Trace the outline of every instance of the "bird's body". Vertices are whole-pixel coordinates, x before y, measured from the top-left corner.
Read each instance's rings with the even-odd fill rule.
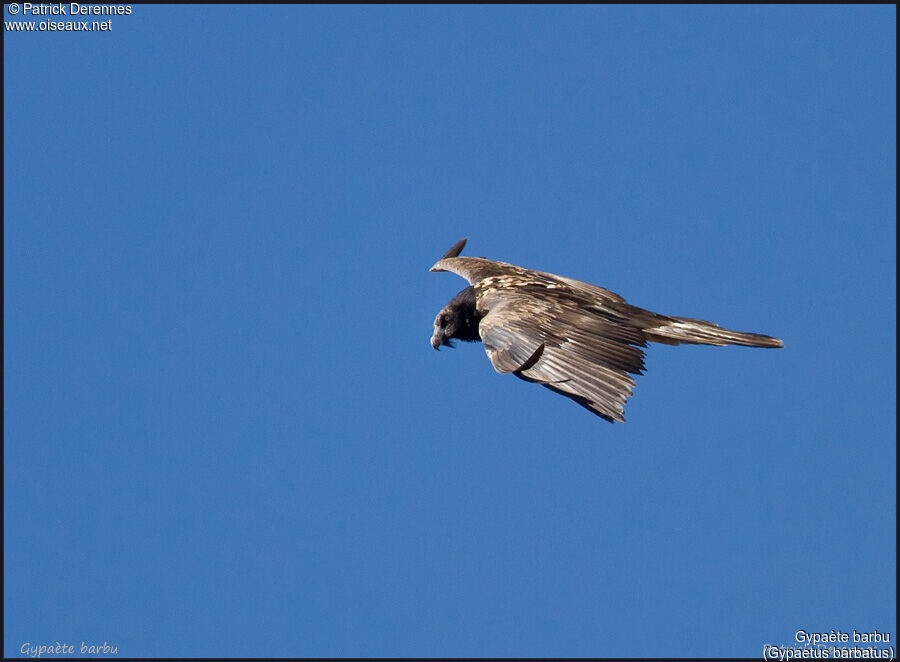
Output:
[[[539,383],[570,398],[608,421],[624,421],[624,405],[634,386],[633,374],[641,374],[644,368],[642,348],[649,342],[675,344],[741,345],[755,347],[782,347],[782,341],[769,336],[727,330],[702,320],[661,315],[630,305],[620,296],[603,288],[579,281],[484,258],[457,257],[466,243],[463,238],[430,271],[450,271],[468,280],[470,284],[448,303],[435,319],[432,345],[437,349],[455,339],[467,341],[481,340],[494,367],[499,373],[512,373],[524,380]]]

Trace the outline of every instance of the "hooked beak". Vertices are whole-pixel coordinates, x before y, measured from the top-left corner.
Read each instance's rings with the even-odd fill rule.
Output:
[[[431,343],[434,349],[440,350],[441,346],[445,345],[453,348],[453,344],[451,340],[444,337],[440,330],[435,330],[435,331],[431,338]]]

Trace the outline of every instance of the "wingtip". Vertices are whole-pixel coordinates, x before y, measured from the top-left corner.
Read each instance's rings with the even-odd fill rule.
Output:
[[[465,237],[459,241],[455,244],[443,255],[441,259],[444,259],[456,257],[461,253],[469,237]]]

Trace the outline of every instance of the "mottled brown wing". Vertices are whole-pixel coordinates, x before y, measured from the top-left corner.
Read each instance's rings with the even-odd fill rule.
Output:
[[[569,288],[559,290],[536,286],[532,288],[489,289],[481,293],[478,307],[488,312],[480,323],[480,334],[490,360],[499,373],[512,373],[527,381],[539,383],[571,399],[609,421],[624,421],[624,404],[632,392],[634,381],[629,373],[640,374],[643,368],[643,351],[639,348],[646,344],[640,330],[630,325],[612,308],[607,308],[593,300],[582,300]]]

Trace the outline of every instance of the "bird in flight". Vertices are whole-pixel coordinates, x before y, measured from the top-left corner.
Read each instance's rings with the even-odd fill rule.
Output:
[[[624,405],[634,388],[633,374],[643,374],[643,348],[650,342],[669,344],[737,345],[767,348],[783,348],[782,340],[765,335],[727,330],[704,320],[662,315],[630,305],[616,293],[591,284],[480,257],[458,257],[466,243],[466,237],[455,244],[429,271],[452,271],[470,282],[436,315],[431,343],[436,350],[445,345],[453,347],[452,340],[481,341],[495,369],[500,373],[511,373],[526,381],[538,383],[569,398],[609,422],[624,421]]]

